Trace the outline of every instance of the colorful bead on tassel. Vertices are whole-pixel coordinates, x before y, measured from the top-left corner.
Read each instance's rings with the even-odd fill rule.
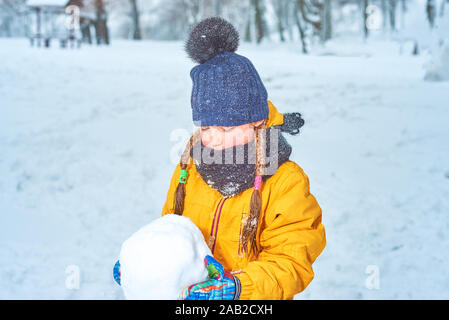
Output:
[[[186,183],[187,176],[188,174],[186,169],[181,169],[180,174],[179,183]]]
[[[255,177],[254,188],[256,190],[260,190],[262,181],[262,176],[257,176]]]

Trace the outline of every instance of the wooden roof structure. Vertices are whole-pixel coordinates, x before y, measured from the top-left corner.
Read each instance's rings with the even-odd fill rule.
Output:
[[[27,2],[27,6],[33,8],[40,8],[51,9],[49,8],[56,9],[63,9],[68,5],[70,1],[68,0],[28,0]]]

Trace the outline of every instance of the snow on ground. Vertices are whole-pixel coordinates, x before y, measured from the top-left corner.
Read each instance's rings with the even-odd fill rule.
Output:
[[[193,64],[185,57],[181,42],[114,42],[111,48],[85,47],[80,50],[41,49],[29,48],[26,39],[0,40],[0,234],[0,299],[123,299],[121,291],[112,279],[112,269],[123,241],[141,227],[160,215],[174,166],[171,155],[177,142],[169,139],[175,129],[191,130],[189,71]],[[310,178],[311,190],[322,207],[328,242],[326,249],[315,263],[315,280],[297,299],[322,299],[449,298],[448,260],[449,204],[449,108],[449,82],[427,82],[423,80],[426,56],[398,55],[399,49],[381,55],[382,46],[377,43],[351,55],[346,44],[342,45],[343,56],[328,54],[307,56],[299,55],[299,49],[291,46],[244,46],[238,51],[252,60],[262,77],[274,104],[283,112],[300,111],[307,121],[301,136],[287,138],[294,148],[292,159],[301,165]],[[65,288],[72,265],[79,267],[81,278],[79,290]],[[379,269],[380,289],[371,290],[365,286],[371,266]]]

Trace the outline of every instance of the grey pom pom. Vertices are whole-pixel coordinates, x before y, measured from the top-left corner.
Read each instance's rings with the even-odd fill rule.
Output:
[[[191,32],[188,39],[185,44],[185,49],[191,59],[201,64],[222,52],[235,52],[239,44],[239,35],[234,26],[225,20],[219,17],[210,17],[198,23]]]

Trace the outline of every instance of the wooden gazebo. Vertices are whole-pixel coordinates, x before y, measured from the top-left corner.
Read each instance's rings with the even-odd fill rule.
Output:
[[[31,26],[32,29],[29,35],[32,46],[33,45],[41,46],[42,41],[46,47],[50,47],[50,40],[53,38],[58,38],[61,42],[61,46],[64,48],[69,41],[73,43],[78,40],[78,44],[80,43],[80,39],[78,39],[77,34],[79,27],[79,16],[74,18],[72,22],[68,19],[66,10],[70,7],[77,11],[77,14],[81,14],[82,0],[28,0],[27,5],[30,11],[35,16],[33,17],[34,22]]]

